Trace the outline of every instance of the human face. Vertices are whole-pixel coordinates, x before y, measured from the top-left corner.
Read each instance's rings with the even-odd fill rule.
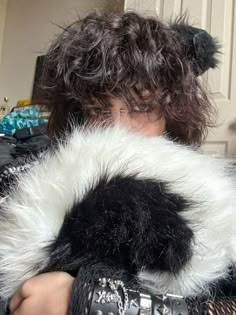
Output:
[[[130,113],[126,105],[121,99],[115,98],[111,98],[111,108],[106,110],[102,109],[95,105],[90,108],[88,116],[89,122],[90,123],[105,121],[109,121],[117,123],[130,129],[134,131],[140,132],[147,136],[151,137],[156,136],[162,135],[166,130],[166,121],[164,116],[157,109],[153,110],[149,107],[144,105],[142,106],[138,106],[131,111]]]

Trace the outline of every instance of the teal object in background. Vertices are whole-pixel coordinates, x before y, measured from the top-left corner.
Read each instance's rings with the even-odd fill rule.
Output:
[[[32,109],[17,110],[13,112],[9,113],[1,120],[0,121],[0,133],[3,133],[9,135],[14,135],[17,129],[27,128],[32,127],[38,126],[42,124],[47,123],[47,119],[41,118],[39,118],[40,112],[38,108],[30,108]]]

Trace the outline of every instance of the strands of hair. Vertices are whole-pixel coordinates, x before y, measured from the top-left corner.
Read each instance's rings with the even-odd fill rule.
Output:
[[[49,125],[49,131],[51,135],[59,134],[68,128],[68,117],[74,116],[75,121],[80,125],[84,123],[84,110],[96,101],[103,107],[110,107],[111,97],[123,99],[131,110],[139,103],[147,102],[153,108],[160,107],[167,122],[167,131],[170,137],[181,143],[199,145],[206,136],[208,127],[214,125],[215,119],[215,111],[209,100],[203,87],[196,76],[196,59],[193,63],[192,56],[186,53],[186,41],[180,39],[180,30],[176,31],[177,25],[166,25],[155,18],[145,18],[135,13],[130,12],[122,15],[104,15],[94,14],[75,22],[64,29],[51,45],[45,58],[43,81],[43,102],[48,104],[51,114]],[[210,64],[208,61],[208,67],[217,65],[216,63]],[[211,62],[215,52],[213,48],[211,58]],[[145,95],[144,91],[148,91],[148,100]],[[185,33],[190,29],[184,26]],[[207,68],[205,63],[201,72]],[[204,49],[198,49],[204,54]],[[196,34],[192,32],[196,39]],[[215,42],[212,40],[213,47]]]

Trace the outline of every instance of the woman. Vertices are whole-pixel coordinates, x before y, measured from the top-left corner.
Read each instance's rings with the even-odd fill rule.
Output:
[[[63,137],[65,132],[69,130],[72,123],[91,125],[98,122],[118,123],[136,132],[140,132],[149,137],[159,136],[164,134],[171,139],[182,144],[200,146],[207,134],[207,128],[214,125],[215,112],[204,90],[197,77],[210,67],[214,68],[217,63],[215,57],[218,48],[216,43],[205,31],[186,25],[183,19],[167,25],[154,18],[146,18],[133,13],[126,13],[122,15],[91,15],[74,23],[67,28],[58,36],[49,49],[45,58],[44,85],[45,100],[51,112],[49,124],[49,133],[52,138]],[[69,274],[62,272],[53,272],[37,276],[27,281],[19,288],[10,301],[10,310],[13,315],[27,315],[36,314],[53,315],[64,315],[68,314],[70,298],[74,278]]]

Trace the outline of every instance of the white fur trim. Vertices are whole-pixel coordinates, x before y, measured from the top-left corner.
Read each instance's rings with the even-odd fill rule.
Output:
[[[194,254],[189,264],[176,276],[166,273],[149,274],[148,272],[140,272],[139,276],[145,286],[155,292],[169,292],[186,296],[195,295],[207,289],[207,284],[217,279],[226,277],[227,267],[236,260],[235,230],[236,216],[236,187],[229,170],[228,163],[223,159],[205,155],[167,140],[163,137],[149,138],[137,133],[133,133],[117,126],[107,128],[98,128],[89,131],[85,129],[76,129],[67,141],[61,143],[57,151],[47,153],[42,160],[24,175],[20,175],[17,188],[1,206],[0,219],[0,278],[4,286],[0,292],[0,296],[7,297],[11,296],[20,284],[37,273],[45,267],[49,259],[45,247],[56,239],[63,222],[65,214],[69,211],[74,202],[82,199],[86,191],[92,188],[106,172],[111,177],[117,174],[129,175],[134,174],[143,179],[148,178],[158,181],[168,182],[170,191],[181,195],[188,200],[193,200],[198,206],[180,214],[189,221],[189,225],[194,232]]]

